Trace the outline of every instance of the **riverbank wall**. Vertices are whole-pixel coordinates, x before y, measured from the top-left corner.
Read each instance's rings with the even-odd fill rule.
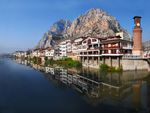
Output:
[[[89,64],[88,61],[85,60],[85,62],[82,62],[83,66],[86,67],[99,69],[99,68],[101,64],[105,64],[111,67],[121,68],[124,70],[122,71],[127,71],[146,70],[150,71],[150,65],[147,60],[139,59],[126,59],[116,58],[118,59],[114,58],[116,59],[110,58],[106,59],[103,59],[96,64],[95,61],[91,62],[89,60]]]

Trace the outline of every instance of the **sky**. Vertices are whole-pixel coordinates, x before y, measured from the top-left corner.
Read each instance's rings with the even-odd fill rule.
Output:
[[[112,16],[116,17],[116,18],[124,29],[126,29],[132,36],[133,22],[133,17],[137,15],[142,17],[142,24],[141,24],[143,31],[143,41],[150,40],[150,10],[149,3],[150,5],[150,0],[0,0],[0,53],[12,52],[18,50],[27,50],[27,49],[35,47],[38,42],[42,37],[44,33],[48,30],[53,23],[61,19],[65,19],[73,21],[75,19],[80,15],[83,14],[92,8],[99,8],[105,11]]]

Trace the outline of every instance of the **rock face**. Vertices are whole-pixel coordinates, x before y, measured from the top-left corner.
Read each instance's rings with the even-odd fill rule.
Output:
[[[118,32],[125,32],[123,33],[127,36],[125,37],[129,37],[129,34],[121,27],[119,23],[114,17],[109,15],[105,12],[100,9],[92,9],[90,10],[84,14],[80,16],[71,23],[70,21],[61,20],[55,23],[54,24],[47,33],[46,32],[44,36],[41,40],[38,45],[38,47],[42,47],[53,46],[55,43],[55,41],[63,38],[67,38],[74,39],[80,37],[88,36],[101,37],[113,36]]]
[[[125,32],[126,31],[122,28],[121,27],[118,21],[113,17],[109,15],[105,12],[100,9],[92,9],[90,10],[86,13],[85,14],[80,16],[74,21],[73,22],[71,26],[68,30],[68,32],[67,30],[69,36],[73,37],[77,38],[75,37],[88,36],[92,36],[101,37],[114,36],[115,34],[115,33],[123,31]]]
[[[60,40],[60,39],[64,38],[64,37],[67,33],[68,28],[71,26],[71,22],[70,21],[61,19],[61,20],[58,21],[51,26],[50,30],[48,30],[48,33],[47,31],[39,42],[36,48],[45,48],[50,47],[55,45],[56,41],[56,40]]]

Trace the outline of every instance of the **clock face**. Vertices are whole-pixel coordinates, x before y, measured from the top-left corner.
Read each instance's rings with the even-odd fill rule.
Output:
[[[140,26],[140,23],[137,23],[137,26]]]

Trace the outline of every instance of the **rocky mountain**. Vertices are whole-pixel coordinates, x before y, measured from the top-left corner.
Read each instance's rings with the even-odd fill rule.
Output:
[[[102,37],[113,36],[116,34],[114,33],[120,32],[124,32],[128,34],[123,28],[122,29],[119,23],[115,18],[115,17],[109,15],[105,12],[100,9],[92,9],[90,10],[86,13],[80,16],[75,20],[73,22],[71,26],[68,30],[67,32],[70,37],[74,37],[77,38],[75,37],[89,36]]]
[[[119,23],[115,18],[116,17],[111,16],[104,11],[100,9],[92,9],[83,14],[76,19],[71,23],[70,21],[61,20],[53,24],[53,25],[48,32],[44,34],[43,38],[41,40],[38,45],[38,47],[44,47],[51,46],[55,45],[56,40],[58,40],[64,38],[69,38],[74,39],[80,37],[88,36],[101,37],[113,36],[118,32],[125,32],[123,33],[127,36],[125,37],[129,37],[129,34],[121,27]]]
[[[61,20],[58,21],[53,24],[48,31],[44,34],[42,38],[39,42],[36,48],[43,48],[50,47],[55,45],[56,40],[60,40],[60,39],[64,38],[65,34],[67,34],[67,31],[71,25],[71,22],[70,21],[61,19]]]

